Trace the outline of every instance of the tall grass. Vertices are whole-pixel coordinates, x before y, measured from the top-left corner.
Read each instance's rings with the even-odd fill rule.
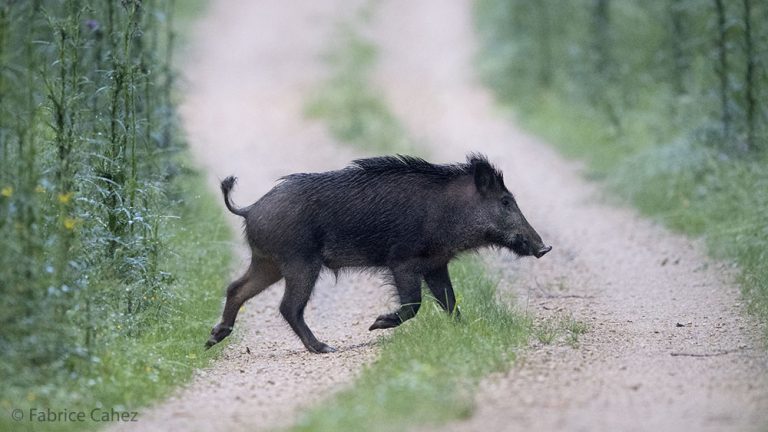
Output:
[[[119,309],[119,299],[114,300],[114,291],[133,289],[112,276],[94,274],[91,278],[93,296],[91,309],[115,308],[108,322],[101,323],[92,330],[93,347],[78,358],[66,357],[44,364],[27,364],[23,353],[3,354],[2,374],[3,386],[0,392],[0,430],[16,431],[29,430],[81,431],[103,427],[107,424],[90,421],[90,411],[95,409],[142,412],[145,405],[163,396],[190,377],[195,369],[205,366],[215,356],[214,352],[201,349],[207,334],[220,309],[222,282],[229,268],[231,249],[231,234],[217,200],[209,194],[203,176],[187,168],[187,162],[179,160],[180,171],[165,191],[170,204],[174,209],[174,217],[162,218],[159,228],[165,253],[159,254],[159,267],[166,275],[160,292],[148,295],[146,301],[161,304],[157,309],[151,309],[132,319]],[[88,416],[85,422],[32,422],[27,418],[30,408],[59,410],[84,411]],[[71,331],[76,334],[83,305],[67,314],[69,321],[46,325],[53,332]],[[14,409],[21,409],[26,415],[21,422],[13,421],[9,414]]]
[[[329,76],[311,96],[305,110],[307,115],[324,121],[333,135],[342,141],[383,153],[412,153],[418,151],[417,145],[406,134],[403,127],[383,102],[382,95],[375,86],[371,86],[370,73],[375,65],[378,47],[362,34],[362,27],[371,19],[375,5],[372,1],[360,8],[356,17],[340,22],[337,26],[337,31],[324,54],[325,60],[329,70]]]
[[[616,196],[637,206],[641,211],[682,232],[705,238],[713,255],[737,263],[741,271],[741,283],[751,310],[768,323],[768,198],[768,105],[755,95],[765,95],[768,87],[765,15],[768,9],[763,3],[678,0],[648,3],[600,0],[590,4],[578,2],[480,0],[476,2],[476,24],[481,43],[479,60],[481,75],[503,103],[513,106],[523,124],[559,147],[565,154],[587,160],[591,177],[603,179]],[[552,51],[554,60],[545,63],[540,56],[541,51]],[[549,82],[540,81],[542,67],[548,69]]]
[[[205,331],[191,312],[205,305],[215,314],[216,302],[206,293],[226,270],[229,249],[217,242],[226,237],[226,232],[206,232],[194,212],[225,225],[205,201],[211,198],[185,186],[187,182],[204,189],[197,175],[186,169],[184,141],[178,135],[172,97],[175,78],[171,62],[176,32],[170,22],[176,6],[172,0],[85,2],[77,0],[37,0],[0,3],[0,291],[4,304],[0,316],[0,381],[0,402],[4,408],[27,406],[93,408],[95,404],[135,404],[163,391],[171,381],[189,374],[189,367],[202,363],[203,359],[188,361],[178,351],[191,348],[191,328],[196,329],[195,342]],[[0,425],[8,425],[9,417],[1,416]]]
[[[145,87],[154,88],[161,77],[151,73],[150,66],[163,64],[148,47],[164,35],[163,24],[151,3],[131,2],[108,2],[97,8],[73,0],[3,3],[2,75],[3,95],[1,132],[3,145],[0,209],[2,291],[12,306],[3,310],[3,345],[10,344],[10,352],[29,357],[40,364],[70,356],[88,355],[99,327],[115,313],[131,318],[131,328],[137,331],[138,314],[153,306],[142,299],[157,288],[163,276],[157,267],[158,229],[165,212],[159,207],[168,175],[168,151],[173,145],[154,138],[162,128],[170,127],[171,118],[163,112],[159,99],[146,97]],[[92,282],[106,276],[130,288],[113,292],[113,308],[96,308]],[[64,334],[59,324],[75,319],[77,325]]]

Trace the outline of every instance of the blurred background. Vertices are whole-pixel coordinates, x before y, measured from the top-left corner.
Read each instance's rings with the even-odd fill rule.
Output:
[[[768,33],[766,4],[754,1],[697,1],[675,0],[638,3],[618,0],[570,1],[518,1],[480,0],[475,3],[476,28],[480,39],[479,73],[501,101],[512,106],[522,124],[560,148],[564,154],[586,160],[591,178],[601,179],[624,200],[675,229],[707,240],[714,255],[734,260],[742,267],[741,281],[752,310],[765,319],[768,315],[768,175],[766,167],[768,140]]]

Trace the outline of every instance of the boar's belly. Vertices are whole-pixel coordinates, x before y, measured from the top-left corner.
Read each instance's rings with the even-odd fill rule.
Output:
[[[344,244],[335,243],[333,244],[326,244],[321,250],[322,261],[325,266],[331,269],[337,269],[347,267],[378,267],[385,266],[387,255],[386,248],[379,245],[366,245],[362,246],[350,243]]]

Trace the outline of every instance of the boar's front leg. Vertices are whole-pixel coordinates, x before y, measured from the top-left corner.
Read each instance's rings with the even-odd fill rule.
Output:
[[[421,276],[417,273],[405,271],[397,271],[393,270],[394,281],[397,289],[401,305],[397,312],[381,315],[379,316],[369,329],[370,330],[390,328],[398,326],[403,322],[415,316],[420,308],[421,300]]]
[[[460,313],[456,306],[456,302],[454,292],[450,278],[447,264],[425,274],[425,280],[431,292],[437,301],[444,310],[458,318]]]

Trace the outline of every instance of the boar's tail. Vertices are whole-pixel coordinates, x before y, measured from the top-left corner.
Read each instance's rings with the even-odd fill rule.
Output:
[[[248,213],[246,209],[240,208],[235,207],[234,203],[230,200],[230,193],[233,187],[236,182],[236,177],[230,176],[221,181],[221,190],[223,194],[225,204],[228,210],[234,214],[245,218]]]

